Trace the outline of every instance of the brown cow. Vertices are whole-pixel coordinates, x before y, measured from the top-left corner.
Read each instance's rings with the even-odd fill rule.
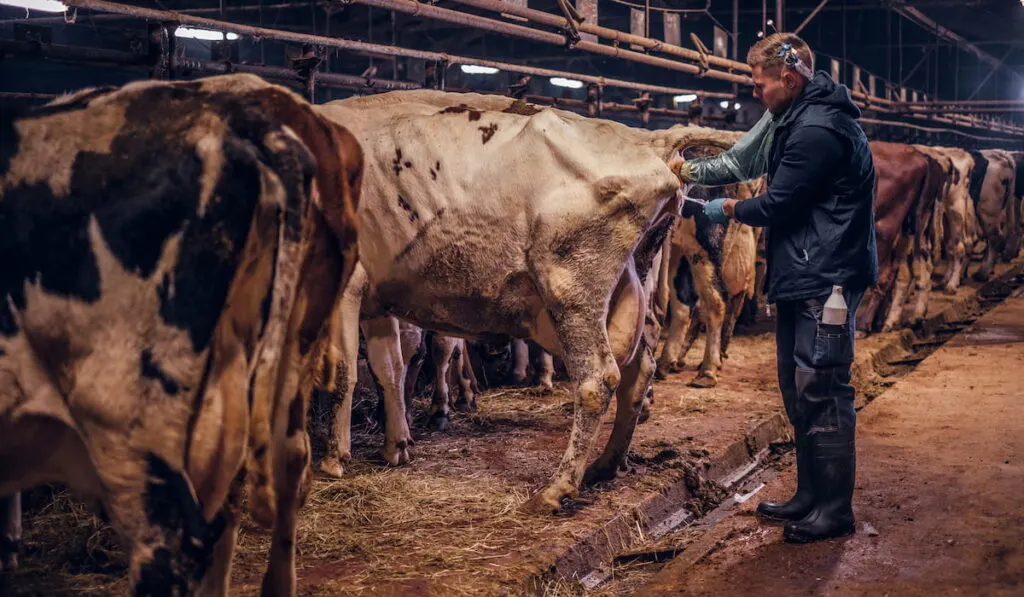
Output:
[[[257,522],[275,528],[264,591],[282,595],[293,594],[295,520],[310,460],[304,413],[314,365],[312,345],[355,258],[355,210],[362,155],[356,142],[341,126],[320,119],[300,97],[255,77],[234,75],[193,82],[142,82],[115,89],[89,89],[28,112],[0,118],[0,256],[5,264],[0,280],[0,440],[0,495],[58,480],[99,503],[131,552],[129,578],[135,594],[226,594],[243,478],[247,479],[249,511]]]
[[[924,318],[931,286],[932,260],[932,224],[936,203],[945,185],[941,164],[909,145],[874,141],[870,143],[877,173],[875,205],[876,242],[880,275],[878,284],[868,291],[858,312],[857,329],[861,331],[888,331],[900,325],[904,304],[909,294],[911,284],[915,284],[917,296],[913,316],[913,322]]]

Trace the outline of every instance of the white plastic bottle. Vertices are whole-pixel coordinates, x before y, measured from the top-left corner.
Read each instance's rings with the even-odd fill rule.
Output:
[[[848,308],[843,295],[843,291],[842,287],[834,284],[832,293],[825,303],[822,318],[822,323],[829,325],[847,325],[847,320]]]

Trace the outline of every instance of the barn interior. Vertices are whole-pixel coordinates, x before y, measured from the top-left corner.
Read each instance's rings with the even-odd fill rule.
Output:
[[[354,392],[352,458],[339,479],[316,472],[299,516],[296,565],[299,595],[499,595],[592,596],[707,594],[1017,594],[1024,586],[1024,515],[1019,498],[1024,449],[1019,368],[1024,362],[1024,259],[1019,256],[1024,189],[1024,0],[0,0],[0,119],[13,119],[73,91],[145,80],[184,81],[248,72],[292,90],[312,104],[417,88],[490,94],[655,131],[683,124],[743,133],[766,111],[753,92],[746,51],[764,35],[795,32],[813,48],[816,68],[850,89],[868,140],[1008,155],[1006,196],[989,222],[978,211],[961,284],[950,287],[951,258],[937,229],[934,270],[925,273],[927,292],[895,263],[873,320],[858,328],[854,369],[862,464],[855,501],[859,522],[854,536],[797,548],[783,544],[780,528],[758,524],[753,510],[762,497],[785,499],[795,483],[793,437],[779,395],[773,330],[777,314],[761,292],[747,298],[712,384],[704,378],[709,324],[692,314],[692,336],[676,363],[659,362],[649,420],[637,426],[626,468],[615,478],[585,486],[554,518],[524,514],[520,508],[555,472],[573,422],[573,380],[556,354],[553,389],[544,382],[538,346],[531,345],[527,379],[512,380],[514,351],[463,343],[462,357],[479,387],[466,393],[457,374],[443,384],[465,401],[439,430],[430,404],[439,384],[427,330],[421,376],[411,378],[412,459],[397,468],[382,458],[384,392],[362,341]],[[104,595],[129,593],[129,562],[121,539],[98,509],[57,483],[22,491],[16,567],[0,558],[0,595]],[[239,530],[229,595],[270,594],[261,583],[273,535],[246,517]],[[325,393],[313,398],[308,422],[315,464],[329,449],[333,398]],[[895,226],[894,252],[910,264],[921,222],[909,216]],[[615,401],[598,430],[598,447],[611,435]],[[990,271],[983,265],[997,241],[988,229],[1006,245]],[[907,288],[896,309],[890,305],[895,286]],[[697,189],[693,197],[715,198],[715,189]],[[928,308],[925,317],[915,316],[914,299]],[[949,192],[947,183],[932,200],[938,205]],[[899,325],[882,325],[888,310]]]
[[[322,102],[357,94],[421,87],[513,94],[637,125],[663,126],[693,120],[741,130],[762,112],[744,81],[746,50],[766,31],[800,32],[815,50],[816,66],[850,87],[866,111],[864,122],[879,128],[874,137],[896,140],[954,139],[970,143],[966,132],[1008,141],[1021,134],[1022,85],[1021,12],[1017,2],[922,0],[907,2],[700,2],[584,2],[571,17],[587,16],[580,27],[567,20],[559,2],[514,3],[506,12],[500,1],[426,2],[379,0],[288,2],[244,2],[74,3],[12,2],[2,8],[4,98],[29,102],[86,86],[120,84],[143,77],[182,79],[227,72],[253,72],[302,90],[313,101]],[[190,28],[216,31],[189,35]]]

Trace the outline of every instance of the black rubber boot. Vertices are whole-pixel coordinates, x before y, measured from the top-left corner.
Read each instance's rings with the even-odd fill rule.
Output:
[[[765,519],[780,521],[797,521],[803,519],[811,510],[814,504],[813,465],[812,449],[809,436],[796,430],[795,445],[797,473],[797,487],[794,496],[786,502],[762,502],[757,506],[756,513]]]
[[[820,432],[810,436],[813,454],[813,479],[815,502],[813,509],[801,520],[787,523],[784,528],[784,536],[787,541],[804,543],[848,535],[855,531],[855,522],[852,507],[852,499],[855,477],[855,451],[852,431]]]

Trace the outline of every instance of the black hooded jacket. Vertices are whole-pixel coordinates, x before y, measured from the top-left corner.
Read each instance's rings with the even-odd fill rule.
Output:
[[[867,138],[856,120],[861,115],[845,86],[835,84],[825,72],[819,70],[784,115],[775,132],[768,160],[768,191],[763,195],[738,203],[735,210],[736,219],[749,225],[766,227],[767,289],[769,302],[805,299],[827,295],[834,284],[862,290],[879,281],[874,224],[875,171]]]

